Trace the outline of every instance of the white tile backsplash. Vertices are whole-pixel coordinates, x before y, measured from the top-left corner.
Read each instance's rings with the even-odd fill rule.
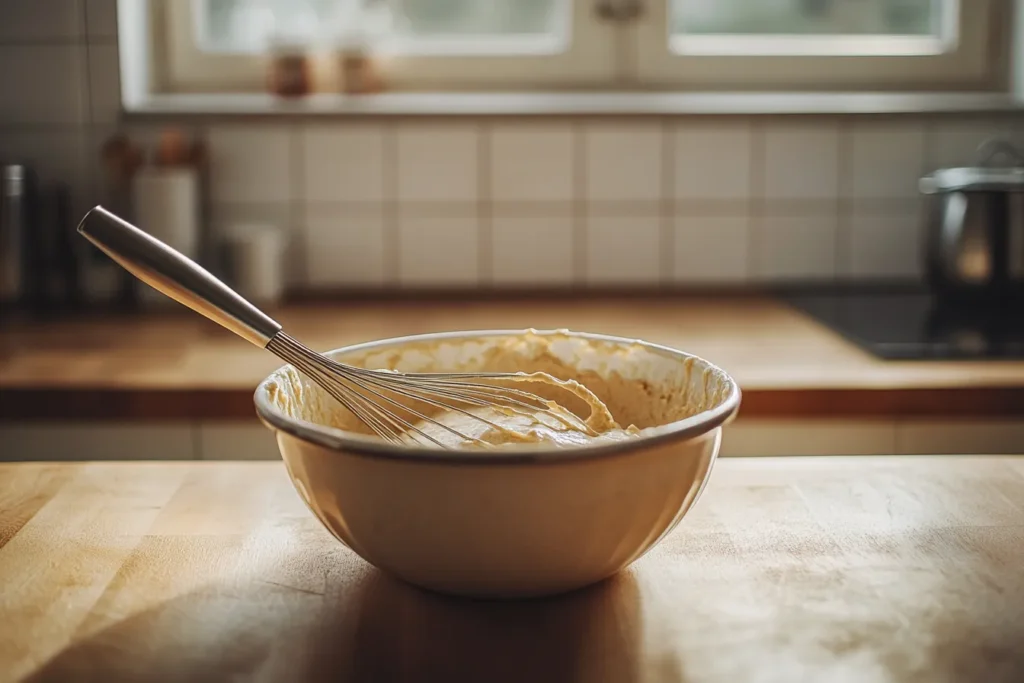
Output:
[[[305,200],[315,202],[349,201],[380,202],[385,198],[385,128],[375,124],[348,124],[343,126],[313,125],[302,130],[303,181]]]
[[[399,283],[404,286],[475,286],[480,281],[479,220],[474,208],[468,206],[463,208],[438,212],[425,210],[402,210],[399,215]]]
[[[745,200],[751,195],[752,161],[752,136],[750,122],[741,121],[718,123],[680,123],[673,128],[671,149],[674,155],[674,196],[677,201],[698,200]]]
[[[661,238],[662,218],[656,215],[614,216],[588,216],[586,239],[586,282],[599,286],[622,285],[651,285],[661,281]]]
[[[402,201],[429,201],[446,202],[475,201],[479,195],[479,166],[480,132],[477,123],[402,123],[397,128],[398,188],[398,199]]]
[[[790,281],[804,279],[819,281],[833,279],[836,274],[836,244],[838,220],[835,214],[822,211],[818,213],[811,212],[797,215],[766,215],[755,221],[753,276],[760,280],[777,281]]]
[[[564,212],[559,215],[506,215],[499,213],[492,218],[492,254],[493,280],[495,284],[536,287],[569,285],[574,281],[574,219],[570,212]]]
[[[930,127],[928,137],[929,152],[927,156],[927,170],[933,170],[938,168],[968,165],[975,165],[979,162],[978,147],[985,141],[994,137],[1012,140],[1016,137],[1011,121],[1007,119],[973,119],[935,120]]]
[[[379,287],[385,283],[385,219],[381,208],[356,207],[332,205],[308,205],[306,209],[306,284],[312,288]]]
[[[117,17],[117,0],[85,0],[86,24],[86,30],[90,40],[99,41],[114,39],[118,36]]]
[[[674,255],[673,282],[690,284],[744,282],[749,278],[750,242],[750,217],[743,212],[732,215],[676,215],[674,219]]]
[[[922,275],[922,238],[923,220],[920,202],[909,201],[905,206],[885,208],[872,207],[860,209],[855,205],[849,220],[849,243],[843,259],[846,276],[863,279],[919,279]]]
[[[926,142],[925,127],[921,122],[908,121],[891,123],[861,122],[854,123],[848,132],[849,163],[845,195],[855,199],[903,199],[914,198],[919,195],[918,182],[926,169]]]
[[[211,174],[211,189],[215,202],[260,202],[289,201],[292,197],[292,183],[295,175],[292,166],[292,128],[282,125],[254,125],[250,124],[230,125],[221,124],[211,128],[208,133]]]
[[[663,157],[665,150],[663,127],[660,123],[640,122],[595,123],[584,124],[584,144],[586,164],[584,173],[587,201],[656,201],[663,198]]]
[[[43,42],[75,39],[83,33],[83,21],[82,0],[8,0],[4,2],[2,20],[0,24],[0,42]]]
[[[499,202],[570,201],[574,194],[574,136],[572,125],[566,122],[525,122],[495,124],[490,131],[491,186],[490,199]]]
[[[211,207],[211,229],[213,241],[219,242],[220,237],[229,226],[237,227],[242,225],[267,226],[282,230],[288,237],[284,258],[285,277],[289,285],[302,285],[305,281],[307,270],[305,259],[306,240],[302,224],[294,219],[291,204],[282,202],[256,203],[247,202],[238,204],[217,203]]]
[[[0,45],[0,94],[0,121],[9,124],[38,126],[81,124],[86,122],[86,46],[77,44],[54,45]]]
[[[231,226],[237,227],[243,224],[268,226],[290,232],[299,227],[293,217],[291,204],[286,202],[266,202],[260,203],[246,202],[237,204],[225,203],[215,203],[212,208],[211,226],[215,235],[221,235],[223,231]]]
[[[827,199],[837,197],[839,193],[839,127],[835,122],[819,123],[788,123],[767,125],[764,129],[764,194],[768,200],[813,199]]]
[[[91,123],[101,125],[114,125],[118,120],[121,107],[120,76],[117,45],[99,43],[88,46],[89,85],[89,99],[91,111]]]

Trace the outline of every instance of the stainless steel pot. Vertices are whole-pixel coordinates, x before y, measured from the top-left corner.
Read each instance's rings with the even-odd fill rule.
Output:
[[[925,233],[925,264],[928,283],[939,298],[994,302],[1024,298],[1024,155],[1006,141],[992,140],[979,147],[980,161],[979,166],[941,169],[920,180],[920,191],[931,197]],[[1000,158],[1008,159],[1010,165],[996,165]]]

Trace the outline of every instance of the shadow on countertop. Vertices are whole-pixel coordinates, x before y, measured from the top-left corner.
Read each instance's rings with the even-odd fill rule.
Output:
[[[640,604],[636,579],[627,571],[592,587],[555,598],[513,602],[473,601],[429,593],[402,583],[371,569],[354,581],[328,588],[327,594],[266,582],[237,586],[215,584],[174,598],[81,638],[25,679],[33,683],[73,681],[144,681],[158,683],[177,681],[482,681],[488,682],[601,681],[624,683],[638,682],[643,655]],[[675,660],[662,671],[647,670],[644,680],[683,681]]]

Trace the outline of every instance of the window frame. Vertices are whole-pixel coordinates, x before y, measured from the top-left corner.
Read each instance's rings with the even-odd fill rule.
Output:
[[[1005,0],[960,0],[960,43],[954,52],[933,56],[766,55],[672,54],[669,42],[670,11],[668,1],[647,1],[636,19],[620,23],[600,18],[595,8],[598,0],[573,0],[569,50],[555,55],[538,51],[522,56],[495,53],[468,57],[457,52],[412,55],[390,54],[383,57],[382,66],[391,92],[521,91],[604,92],[627,89],[670,93],[761,92],[896,92],[1005,93],[1009,86],[1012,14]],[[266,85],[267,55],[207,53],[196,47],[194,0],[119,0],[120,5],[145,5],[146,31],[145,41],[148,95],[177,95],[263,93]],[[323,92],[336,92],[334,60],[328,54],[312,51],[317,80]]]

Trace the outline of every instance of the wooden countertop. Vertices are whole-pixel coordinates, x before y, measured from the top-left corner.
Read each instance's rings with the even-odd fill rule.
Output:
[[[292,306],[273,312],[288,331],[316,348],[328,349],[368,340],[444,330],[514,328],[565,328],[639,338],[679,348],[705,357],[731,372],[744,390],[743,416],[785,416],[876,417],[946,415],[1024,415],[1024,362],[897,362],[878,360],[787,305],[767,298],[689,298],[379,303]],[[280,364],[272,355],[242,342],[217,326],[183,310],[171,314],[44,323],[6,324],[0,332],[0,420],[41,419],[224,419],[253,417],[252,392],[258,382]]]
[[[301,504],[280,463],[114,463],[0,465],[0,681],[489,681],[731,682],[736,681],[1020,682],[1024,672],[1024,457],[964,457],[721,459],[699,504],[665,541],[623,573],[599,585],[559,598],[525,602],[474,602],[429,594],[389,579],[333,539]]]

